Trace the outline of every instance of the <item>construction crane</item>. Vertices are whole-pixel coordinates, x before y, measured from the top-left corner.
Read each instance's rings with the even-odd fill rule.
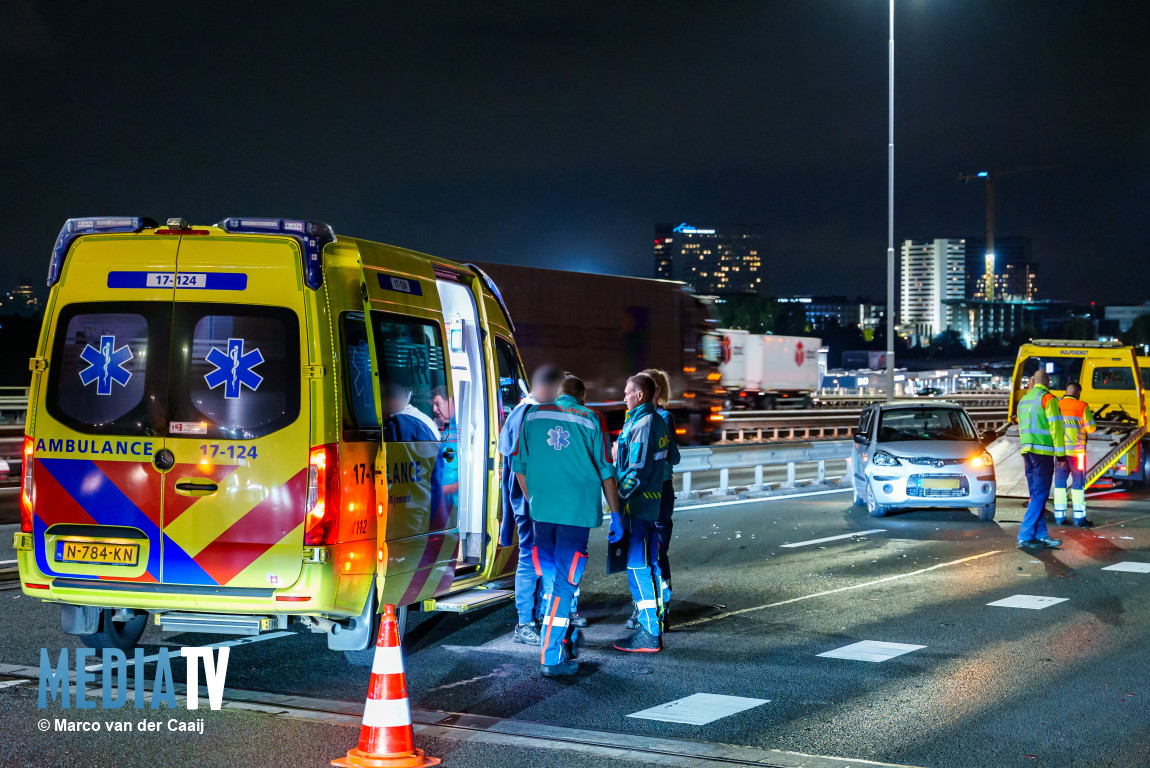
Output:
[[[1047,165],[1005,170],[988,170],[980,171],[974,174],[959,174],[958,179],[966,183],[980,180],[985,182],[986,198],[986,244],[984,280],[984,294],[987,301],[993,300],[995,292],[995,254],[994,247],[995,209],[994,182],[998,177],[1051,169],[1058,166]]]

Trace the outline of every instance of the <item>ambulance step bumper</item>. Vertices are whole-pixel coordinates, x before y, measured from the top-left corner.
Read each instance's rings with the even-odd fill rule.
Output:
[[[175,612],[168,612],[155,615],[155,622],[164,632],[188,632],[226,634],[248,636],[258,635],[262,631],[273,629],[279,624],[278,617],[251,615],[218,614]]]
[[[475,609],[500,603],[513,599],[515,590],[509,589],[488,589],[478,588],[442,598],[431,599],[423,601],[422,607],[423,611],[440,611],[460,613]]]

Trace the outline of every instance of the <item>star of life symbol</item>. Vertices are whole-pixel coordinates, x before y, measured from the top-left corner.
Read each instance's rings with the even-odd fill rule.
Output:
[[[570,442],[570,434],[560,426],[556,426],[548,431],[548,437],[547,444],[556,450],[559,451],[568,446]]]
[[[97,381],[97,395],[108,396],[112,395],[113,382],[126,386],[132,375],[124,366],[133,356],[128,344],[115,349],[115,335],[101,335],[99,350],[88,344],[81,353],[80,358],[88,363],[88,367],[79,372],[83,387]]]
[[[243,385],[256,392],[264,378],[252,370],[265,360],[257,347],[244,354],[244,339],[229,338],[226,352],[214,346],[204,358],[217,369],[204,376],[209,389],[214,389],[222,384],[225,388],[224,395],[226,399],[239,399]]]

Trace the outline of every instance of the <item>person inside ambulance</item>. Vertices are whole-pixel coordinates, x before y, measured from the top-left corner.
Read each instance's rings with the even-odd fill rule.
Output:
[[[1085,494],[1086,452],[1087,435],[1097,430],[1093,411],[1079,399],[1082,387],[1076,382],[1069,382],[1066,387],[1065,396],[1059,400],[1066,454],[1065,458],[1055,463],[1053,498],[1055,524],[1066,525],[1067,499],[1068,488],[1073,508],[1073,524],[1078,527],[1088,528],[1094,525],[1086,516]]]
[[[503,506],[504,513],[500,531],[500,546],[518,545],[518,562],[515,575],[515,599],[518,621],[513,633],[513,642],[532,645],[540,645],[539,624],[541,620],[539,597],[540,574],[533,557],[534,538],[528,501],[512,470],[512,461],[526,413],[532,406],[554,401],[565,374],[555,365],[544,365],[534,371],[530,391],[506,418],[499,437],[498,450],[503,457],[502,480]]]
[[[445,497],[447,501],[449,510],[456,508],[458,497],[459,484],[458,457],[460,452],[457,444],[458,440],[458,429],[455,417],[455,402],[449,397],[445,387],[440,386],[433,389],[431,405],[437,423],[439,423],[445,445],[453,449],[453,454],[451,458],[446,460],[443,480]]]
[[[384,430],[384,441],[389,442],[413,442],[418,441],[439,442],[438,430],[434,421],[426,414],[411,404],[413,388],[400,382],[389,381],[385,388],[385,398],[387,410],[387,417]]]
[[[613,643],[616,649],[628,652],[658,652],[661,648],[663,609],[661,597],[661,575],[659,569],[659,530],[658,525],[666,465],[671,440],[665,421],[657,415],[654,403],[656,384],[650,376],[640,373],[628,379],[624,393],[628,414],[616,446],[616,470],[619,480],[620,514],[612,514],[608,539],[610,543],[618,542],[626,531],[629,537],[627,560],[628,582],[638,615],[639,626],[630,638]]]
[[[533,551],[540,567],[544,595],[541,663],[543,676],[570,676],[578,672],[577,650],[569,620],[570,601],[579,583],[586,562],[589,531],[600,524],[601,502],[604,494],[613,517],[617,517],[618,500],[614,469],[609,459],[607,431],[600,416],[583,405],[585,386],[580,379],[568,375],[561,383],[556,401],[530,407],[525,415],[511,466],[529,504],[534,538]]]

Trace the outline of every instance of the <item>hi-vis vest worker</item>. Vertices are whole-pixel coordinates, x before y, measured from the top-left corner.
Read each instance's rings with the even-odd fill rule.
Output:
[[[1068,490],[1073,509],[1073,523],[1080,527],[1089,527],[1093,524],[1086,518],[1085,487],[1087,435],[1097,429],[1093,411],[1078,397],[1081,393],[1081,386],[1074,381],[1067,384],[1066,394],[1059,402],[1068,461],[1055,466],[1053,497],[1054,515],[1056,524],[1065,524]]]
[[[560,395],[554,402],[531,406],[524,417],[511,467],[525,487],[533,529],[533,552],[539,567],[544,595],[541,663],[543,676],[573,675],[578,672],[569,617],[571,601],[586,563],[589,529],[600,524],[602,495],[606,494],[609,507],[615,512],[615,473],[609,457],[605,425],[600,415],[581,404],[585,390],[581,380],[568,375],[560,385]]]
[[[1020,400],[1017,408],[1021,447],[1021,453],[1032,453],[1062,458],[1066,453],[1062,416],[1058,403],[1058,398],[1043,384],[1035,384],[1027,394]]]
[[[299,622],[357,664],[372,663],[375,619],[383,604],[452,610],[484,603],[454,595],[512,574],[516,548],[498,546],[499,483],[492,431],[502,404],[498,378],[521,375],[511,322],[494,283],[473,267],[395,247],[339,236],[322,222],[272,218],[231,218],[207,227],[172,218],[165,227],[140,217],[69,219],[58,236],[48,268],[49,297],[32,367],[23,452],[21,527],[14,542],[24,594],[61,606],[62,629],[94,647],[133,648],[149,622],[166,632],[253,634]],[[445,436],[435,427],[432,398],[440,393],[466,440]],[[449,492],[446,466],[458,467],[457,493]]]

